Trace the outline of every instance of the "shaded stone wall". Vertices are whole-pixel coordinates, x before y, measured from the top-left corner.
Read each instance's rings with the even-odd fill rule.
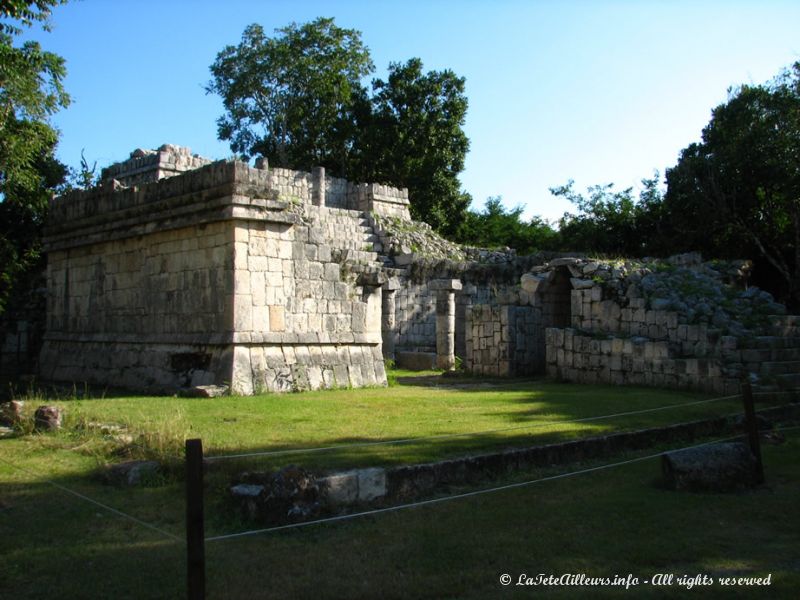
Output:
[[[225,365],[233,331],[233,307],[229,299],[233,291],[233,232],[223,221],[94,244],[53,250],[48,253],[48,286],[47,331],[40,361],[40,374],[44,379],[62,381],[91,381],[135,388],[162,389],[192,385],[222,384],[230,381],[230,374]]]
[[[34,375],[37,371],[39,352],[41,348],[45,328],[46,282],[43,272],[34,275],[22,290],[16,290],[0,318],[0,378],[15,378]]]
[[[440,266],[427,266],[422,262],[412,262],[399,277],[401,284],[396,296],[397,349],[404,352],[434,352],[437,344],[436,310],[437,292],[431,284],[439,279],[456,279],[463,282],[463,288],[455,292],[455,355],[463,360],[466,369],[484,373],[484,366],[495,375],[499,367],[499,352],[492,352],[490,363],[488,355],[473,356],[473,351],[487,344],[483,331],[475,328],[480,322],[480,310],[484,306],[494,309],[503,308],[515,315],[519,315],[518,325],[514,326],[514,336],[523,336],[509,355],[506,349],[502,359],[515,361],[515,366],[504,371],[521,375],[544,371],[544,334],[539,300],[521,289],[516,274],[528,267],[528,259],[500,264],[485,264],[466,262],[451,263]],[[423,276],[415,272],[415,267],[424,272]]]
[[[547,371],[549,376],[581,383],[609,383],[621,385],[638,385],[699,390],[723,394],[737,394],[739,389],[739,379],[725,376],[724,362],[720,359],[711,357],[693,357],[675,358],[671,352],[669,343],[664,340],[652,340],[644,337],[599,339],[568,328],[564,329],[547,329]]]
[[[545,323],[547,375],[561,379],[586,383],[603,382],[701,390],[716,393],[737,393],[742,375],[765,386],[794,387],[800,384],[800,337],[795,326],[798,317],[785,315],[785,308],[772,300],[771,296],[757,289],[738,287],[745,261],[703,263],[698,255],[691,254],[648,263],[618,262],[611,264],[583,258],[562,258],[537,268],[522,277],[522,287],[545,297],[555,285],[558,271],[569,271],[571,326]]]
[[[467,334],[464,367],[469,371],[476,374],[499,376],[523,376],[541,372],[544,364],[544,358],[541,354],[538,338],[543,336],[540,311],[531,306],[497,305],[484,304],[471,306],[466,312],[466,328]]]
[[[396,317],[397,329],[396,348],[408,351],[419,351],[434,352],[436,347],[436,293],[429,289],[428,283],[415,284],[406,280],[397,292],[396,299]]]

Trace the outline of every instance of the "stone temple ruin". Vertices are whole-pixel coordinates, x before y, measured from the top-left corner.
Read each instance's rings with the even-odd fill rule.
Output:
[[[436,236],[427,225],[410,220],[408,191],[375,184],[357,184],[328,176],[321,167],[309,173],[271,167],[261,158],[254,169],[243,162],[205,160],[180,147],[165,145],[156,151],[138,150],[127,160],[104,169],[100,186],[53,199],[44,240],[48,258],[46,325],[38,361],[39,376],[45,380],[83,382],[165,392],[210,385],[227,386],[237,394],[386,384],[385,358],[411,368],[463,368],[476,374],[498,376],[545,374],[569,381],[645,385],[735,392],[743,373],[754,372],[765,383],[794,385],[800,359],[797,323],[766,293],[746,287],[747,263],[703,263],[694,254],[663,261],[601,261],[555,255],[526,257],[459,246]],[[26,328],[7,330],[1,360],[9,361]],[[39,348],[26,338],[26,348]]]

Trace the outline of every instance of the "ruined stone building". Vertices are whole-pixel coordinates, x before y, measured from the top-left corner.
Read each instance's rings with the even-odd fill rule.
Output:
[[[497,376],[545,374],[570,381],[649,385],[722,391],[737,389],[740,375],[754,371],[762,380],[794,380],[800,360],[795,320],[767,295],[742,287],[743,263],[710,267],[695,256],[657,264],[550,256],[517,257],[511,252],[493,252],[459,246],[438,237],[427,225],[410,220],[408,192],[377,184],[357,184],[328,176],[321,167],[310,173],[272,168],[263,159],[253,168],[242,162],[205,160],[180,147],[166,145],[155,151],[136,150],[130,159],[104,169],[100,186],[53,200],[45,233],[47,317],[37,363],[41,379],[81,382],[165,392],[205,385],[225,385],[238,394],[385,384],[384,359],[412,368],[464,368],[476,374]],[[30,340],[30,328],[7,329],[0,358],[4,364],[39,345]],[[703,300],[690,296],[694,284]]]

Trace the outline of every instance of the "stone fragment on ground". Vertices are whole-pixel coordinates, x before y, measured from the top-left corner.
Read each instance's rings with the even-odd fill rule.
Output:
[[[161,466],[158,461],[144,460],[135,460],[108,466],[103,473],[105,481],[114,485],[129,486],[134,486],[141,485],[150,481],[161,472]]]
[[[60,429],[62,425],[63,415],[61,409],[55,406],[44,405],[37,408],[34,415],[34,419],[35,429],[38,431],[54,431]]]
[[[243,515],[247,518],[260,521],[273,525],[303,521],[317,516],[320,512],[319,489],[315,476],[307,471],[295,465],[290,465],[272,473],[245,473],[240,476],[241,481],[230,488],[231,497],[240,505]]]
[[[24,402],[22,401],[14,400],[0,404],[0,425],[4,425],[10,427],[12,427],[19,423],[22,417],[22,413],[24,406]]]

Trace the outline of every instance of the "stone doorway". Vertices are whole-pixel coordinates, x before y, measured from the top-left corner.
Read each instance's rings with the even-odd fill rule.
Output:
[[[571,294],[572,288],[569,270],[565,267],[558,267],[553,271],[550,279],[541,291],[542,323],[542,328],[566,328],[571,326]]]

